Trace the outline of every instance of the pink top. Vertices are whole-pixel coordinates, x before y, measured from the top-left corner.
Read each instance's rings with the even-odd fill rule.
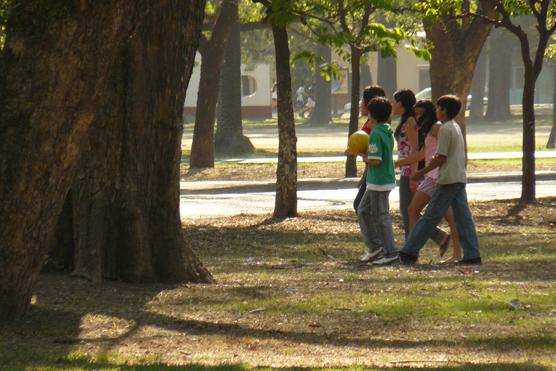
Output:
[[[436,153],[437,149],[437,138],[429,132],[425,139],[425,160],[427,165],[429,164],[433,157]],[[439,178],[438,177],[439,168],[438,167],[424,175],[427,177],[435,180]]]

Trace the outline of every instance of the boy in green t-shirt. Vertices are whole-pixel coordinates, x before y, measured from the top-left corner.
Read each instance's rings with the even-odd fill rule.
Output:
[[[389,195],[391,190],[395,188],[395,182],[394,163],[392,155],[394,142],[392,129],[388,123],[391,112],[391,104],[386,98],[378,97],[371,100],[368,106],[369,121],[373,128],[369,140],[368,151],[365,161],[368,165],[368,169],[366,178],[367,188],[358,208],[358,217],[363,241],[366,245],[368,250],[359,258],[363,262],[373,261],[374,265],[384,265],[398,261],[398,255],[394,241],[391,217],[389,211]]]

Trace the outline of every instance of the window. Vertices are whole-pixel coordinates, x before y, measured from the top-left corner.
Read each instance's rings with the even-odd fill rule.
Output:
[[[256,80],[252,76],[246,75],[242,75],[241,77],[242,89],[242,96],[249,96],[253,95],[256,91],[257,87]]]

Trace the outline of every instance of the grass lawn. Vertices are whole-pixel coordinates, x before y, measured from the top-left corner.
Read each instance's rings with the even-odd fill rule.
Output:
[[[243,215],[235,217],[184,221],[183,234],[218,281],[210,285],[135,285],[111,282],[98,286],[63,275],[42,275],[30,311],[23,319],[0,326],[0,370],[54,370],[63,369],[190,370],[223,369],[238,370],[274,367],[334,368],[343,369],[422,367],[450,370],[548,370],[556,367],[556,197],[523,208],[510,201],[496,201],[473,204],[484,261],[481,267],[462,267],[438,265],[437,248],[430,246],[424,249],[418,268],[390,267],[374,268],[357,262],[357,258],[363,249],[352,211],[308,212],[297,218],[277,222],[262,216]],[[399,218],[395,214],[396,236],[400,239]]]

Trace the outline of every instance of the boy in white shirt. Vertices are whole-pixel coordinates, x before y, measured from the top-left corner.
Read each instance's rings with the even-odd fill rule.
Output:
[[[458,124],[453,120],[461,109],[461,101],[458,97],[451,95],[446,95],[439,98],[437,102],[437,117],[443,124],[438,133],[438,143],[437,154],[426,167],[416,172],[412,177],[416,180],[435,168],[440,167],[436,190],[433,194],[425,212],[419,219],[410,233],[404,247],[399,253],[402,264],[409,265],[416,264],[421,249],[445,213],[451,205],[463,252],[463,259],[457,263],[462,264],[481,264],[481,260],[475,224],[467,201],[466,186],[467,179],[465,169],[465,147],[462,133]]]

